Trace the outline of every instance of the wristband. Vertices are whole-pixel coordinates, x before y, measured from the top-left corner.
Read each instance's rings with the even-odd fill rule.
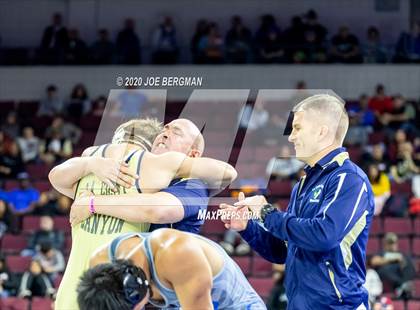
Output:
[[[95,208],[94,207],[94,197],[91,197],[90,199],[89,210],[91,214],[95,214],[96,212]]]

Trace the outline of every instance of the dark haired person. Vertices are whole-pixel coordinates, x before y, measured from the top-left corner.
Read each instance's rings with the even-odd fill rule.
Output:
[[[78,303],[81,310],[133,309],[138,310],[143,308],[147,302],[159,308],[182,309],[186,310],[193,309],[266,309],[265,304],[248,282],[238,266],[224,251],[221,247],[212,241],[201,236],[170,229],[160,229],[150,233],[131,233],[119,236],[108,245],[99,249],[92,258],[90,262],[91,269],[85,272],[78,287]]]

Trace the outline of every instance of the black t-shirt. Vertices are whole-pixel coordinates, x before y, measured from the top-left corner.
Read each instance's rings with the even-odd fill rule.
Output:
[[[348,35],[348,36],[344,38],[340,36],[337,35],[333,37],[332,42],[332,43],[340,53],[347,53],[351,52],[353,48],[357,47],[359,43],[358,39],[353,35]]]

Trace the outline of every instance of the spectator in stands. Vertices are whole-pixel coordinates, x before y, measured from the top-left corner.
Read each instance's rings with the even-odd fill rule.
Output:
[[[374,303],[373,307],[372,305],[372,310],[394,310],[392,299],[386,296],[381,296],[378,301]]]
[[[67,197],[61,194],[54,189],[49,189],[51,190],[41,193],[40,198],[35,210],[34,209],[34,214],[44,216],[67,215],[69,209],[71,205],[71,200]]]
[[[332,45],[330,56],[332,62],[347,63],[362,63],[362,58],[359,45],[359,41],[357,37],[349,32],[349,28],[345,26],[341,26],[338,33],[333,37],[331,41]]]
[[[364,153],[362,157],[364,163],[363,167],[365,171],[369,171],[367,165],[372,164],[376,165],[376,166],[380,172],[389,173],[390,161],[389,157],[385,151],[386,147],[383,143],[378,143],[373,145],[368,148],[368,152]]]
[[[25,127],[23,130],[23,135],[17,139],[17,142],[21,151],[22,155],[22,159],[24,163],[32,163],[37,161],[39,156],[40,144],[41,143],[39,138],[34,135],[34,131],[32,127]]]
[[[20,132],[20,128],[17,117],[16,113],[12,111],[13,112],[9,112],[4,123],[2,124],[1,128],[2,132],[10,138],[12,139],[17,138]]]
[[[267,310],[287,310],[287,301],[286,290],[284,285],[285,273],[285,265],[273,264],[273,279],[275,284],[271,291],[267,301]]]
[[[7,266],[5,257],[0,253],[0,299],[8,297],[13,295],[13,294],[16,289],[16,277],[10,272],[8,267]]]
[[[363,49],[364,63],[383,63],[387,62],[387,52],[385,46],[381,43],[379,30],[374,26],[370,26],[367,31],[367,42],[364,44]]]
[[[51,297],[55,294],[55,290],[52,282],[48,277],[42,270],[40,263],[36,260],[32,260],[28,271],[25,272],[22,277],[19,288],[18,296],[23,298],[42,297]]]
[[[51,126],[46,129],[45,136],[46,139],[52,139],[53,135],[55,132],[59,132],[61,136],[65,138],[63,139],[67,139],[70,140],[73,145],[77,145],[78,144],[82,134],[82,130],[71,122],[64,121],[62,117],[58,115],[53,120]]]
[[[225,42],[226,48],[226,54],[228,62],[238,64],[249,63],[251,58],[251,51],[252,35],[249,29],[244,25],[240,16],[234,15],[231,20],[231,27],[226,36]]]
[[[67,109],[70,116],[76,119],[80,119],[81,116],[88,114],[91,109],[91,104],[86,87],[80,83],[75,85],[73,89],[71,94],[70,99],[67,105]]]
[[[319,43],[317,40],[316,33],[313,31],[304,31],[304,38],[302,48],[298,52],[294,54],[293,59],[293,63],[327,63],[327,50],[323,42]]]
[[[381,84],[376,85],[376,91],[374,96],[370,99],[368,104],[368,108],[373,111],[377,119],[379,119],[382,114],[392,111],[393,107],[392,98],[386,95],[385,91],[385,87]]]
[[[11,225],[13,223],[12,218],[12,216],[10,212],[6,201],[4,199],[7,197],[1,197],[0,200],[0,240],[6,231],[7,232],[9,228],[12,228]],[[3,194],[6,196],[5,192]]]
[[[37,114],[39,116],[53,116],[62,112],[63,112],[64,106],[64,101],[59,98],[58,93],[57,87],[54,85],[49,85],[46,89],[46,97],[40,102],[40,106],[38,111]]]
[[[8,145],[7,149],[5,144],[0,150],[0,178],[16,178],[18,174],[25,171],[24,162],[23,164],[22,156],[18,145],[13,139]]]
[[[370,182],[372,186],[372,190],[374,194],[375,208],[374,215],[380,215],[385,204],[388,199],[391,195],[391,186],[390,181],[387,175],[379,170],[378,166],[374,164],[370,164],[368,168],[368,177]]]
[[[58,209],[57,202],[59,195],[59,194],[55,189],[51,189],[49,190],[40,194],[40,198],[36,207],[36,208],[33,213],[35,215],[50,216],[54,216],[58,214],[57,207]]]
[[[233,255],[242,256],[248,255],[251,251],[251,249],[249,245],[243,240],[240,237],[239,233],[233,230],[229,229],[227,230],[226,230],[224,234],[223,241],[220,242],[220,246],[225,250],[228,255],[233,256]]]
[[[52,25],[45,28],[42,38],[41,45],[41,59],[43,63],[48,64],[58,64],[63,62],[63,58],[64,52],[68,45],[68,37],[67,30],[62,24],[62,17],[60,13],[55,13],[52,18]]]
[[[178,45],[176,35],[176,29],[174,25],[171,17],[165,16],[162,23],[158,25],[153,34],[152,40],[153,56],[152,62],[155,64],[174,64],[177,62],[178,52]]]
[[[265,40],[261,42],[258,47],[259,58],[262,63],[282,63],[287,61],[287,57],[286,52],[285,45],[283,41],[279,32],[274,29],[272,29],[268,34]]]
[[[110,41],[109,37],[109,33],[107,29],[103,28],[98,31],[98,40],[94,42],[91,48],[91,60],[93,64],[110,64],[114,63],[115,47],[114,43]]]
[[[384,236],[383,250],[382,252],[372,257],[371,262],[372,266],[377,270],[382,281],[390,283],[396,291],[398,297],[404,297],[409,298],[412,294],[412,281],[415,276],[415,269],[412,260],[398,249],[398,238],[395,233],[389,232]]]
[[[290,23],[290,27],[286,28],[283,35],[285,42],[287,42],[286,50],[287,58],[288,60],[293,59],[296,54],[301,54],[304,46],[305,26],[300,16],[293,16]]]
[[[41,147],[41,159],[47,164],[51,164],[59,162],[66,159],[70,158],[73,152],[73,148],[71,140],[65,138],[61,132],[54,128],[51,132],[51,138],[46,139],[45,143]]]
[[[417,131],[414,122],[416,115],[416,111],[412,104],[406,101],[402,95],[398,94],[393,98],[392,103],[392,107],[390,111],[386,112],[379,116],[379,120],[382,125],[386,126],[386,130],[390,129],[390,131],[386,133],[390,135],[398,129],[402,129],[413,134]]]
[[[52,248],[62,251],[64,246],[64,233],[60,230],[54,229],[54,223],[53,219],[49,216],[42,216],[40,220],[40,229],[36,231],[29,237],[27,249],[22,251],[22,255],[27,256],[31,256],[35,254],[39,250],[41,245],[45,243],[51,244]]]
[[[43,271],[50,279],[52,282],[56,279],[60,272],[63,272],[65,267],[65,263],[63,255],[60,251],[52,247],[52,242],[46,241],[41,243],[39,248],[37,252],[34,257],[40,264]]]
[[[404,142],[398,144],[397,158],[393,165],[391,166],[390,171],[393,178],[395,182],[400,183],[410,179],[417,174],[420,174],[420,162],[417,155],[416,157],[413,153],[414,150],[411,142]]]
[[[208,27],[208,31],[206,35],[202,36],[198,44],[198,53],[202,55],[203,63],[208,64],[220,64],[224,62],[224,42],[222,37],[219,32],[219,29],[216,23],[210,23]]]
[[[281,147],[278,156],[271,158],[267,165],[266,169],[266,173],[271,179],[282,180],[294,180],[298,179],[298,171],[305,165],[301,161],[297,160],[292,153],[291,148],[287,144],[282,146]]]
[[[112,116],[118,116],[126,118],[137,118],[141,116],[143,111],[144,106],[148,103],[148,99],[144,93],[140,90],[133,86],[128,86],[125,91],[124,91],[119,95],[115,104],[115,107],[112,112]]]
[[[282,118],[279,114],[275,113],[269,113],[269,120],[267,124],[264,128],[261,129],[261,136],[262,136],[264,140],[264,144],[269,145],[278,145],[280,141],[279,136],[279,132],[284,129],[284,125],[287,119]]]
[[[367,144],[368,140],[368,136],[371,131],[371,129],[362,125],[361,120],[359,114],[351,110],[348,111],[349,119],[349,127],[344,141],[344,145],[349,146],[355,146],[362,147]]]
[[[372,130],[375,123],[375,115],[373,111],[369,108],[369,99],[367,95],[366,94],[362,94],[359,98],[359,104],[358,108],[352,110],[357,113],[357,118],[359,119],[359,123],[363,126],[367,127]]]
[[[417,22],[413,22],[410,32],[402,32],[397,43],[395,53],[394,62],[400,63],[419,62],[420,60],[420,21],[415,21]]]
[[[39,191],[31,186],[29,175],[25,172],[23,173],[19,173],[17,177],[19,181],[19,188],[14,189],[7,193],[7,200],[9,204],[11,212],[16,215],[20,216],[31,213],[34,209],[39,199],[40,195]]]
[[[256,41],[257,47],[262,46],[263,42],[267,40],[271,32],[275,32],[279,37],[281,35],[281,31],[277,24],[276,20],[274,16],[270,14],[266,14],[261,17],[261,23],[256,33]]]
[[[67,47],[65,51],[65,63],[68,64],[75,65],[86,64],[88,57],[88,50],[85,42],[80,38],[79,31],[76,29],[70,29],[68,33],[68,43]]]
[[[371,266],[371,258],[367,258],[366,278],[365,287],[367,289],[369,296],[369,303],[371,308],[376,302],[378,298],[382,295],[383,289],[383,285],[381,280],[378,274],[375,269]]]
[[[138,36],[135,31],[135,23],[133,19],[127,18],[124,23],[124,28],[119,32],[117,36],[116,45],[118,56],[118,63],[123,64],[141,64],[141,47],[140,40]]]
[[[105,110],[107,102],[107,98],[104,96],[102,95],[95,99],[92,105],[91,115],[97,117],[102,117],[103,114]]]
[[[247,129],[247,131],[252,132],[262,129],[268,124],[269,117],[269,113],[265,108],[265,103],[261,100],[257,100],[252,108],[251,104],[243,106],[238,115],[239,128]]]
[[[209,26],[209,25],[208,21],[204,19],[200,19],[197,23],[195,32],[191,40],[190,48],[192,55],[194,64],[202,64],[204,60],[199,50],[199,44],[202,38],[208,34]]]
[[[316,44],[321,45],[326,41],[327,31],[327,30],[323,25],[319,23],[317,12],[312,9],[307,12],[305,16],[306,20],[305,23],[305,28],[304,30],[306,35],[309,35],[306,33],[313,33],[315,38],[314,41]]]

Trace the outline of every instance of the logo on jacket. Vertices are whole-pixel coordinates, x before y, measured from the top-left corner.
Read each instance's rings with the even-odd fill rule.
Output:
[[[320,184],[322,185],[318,185],[313,188],[311,193],[311,197],[309,201],[310,202],[319,202],[320,200],[319,201],[324,185]]]

